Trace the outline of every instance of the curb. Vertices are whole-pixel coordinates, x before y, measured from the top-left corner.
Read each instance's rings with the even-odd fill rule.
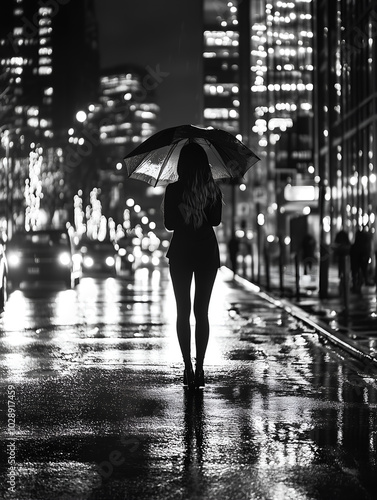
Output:
[[[371,367],[377,368],[377,358],[372,356],[367,350],[362,347],[356,342],[351,339],[346,339],[340,334],[330,330],[327,324],[324,323],[315,316],[304,311],[304,310],[285,299],[279,298],[270,293],[268,293],[258,286],[236,274],[233,279],[238,283],[257,294],[275,306],[285,310],[288,313],[292,315],[317,331],[319,335],[335,345],[341,348]],[[225,267],[226,270],[233,274],[231,270]],[[348,331],[352,334],[352,330]]]

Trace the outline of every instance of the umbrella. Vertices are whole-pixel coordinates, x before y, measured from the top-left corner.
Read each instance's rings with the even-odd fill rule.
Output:
[[[177,166],[181,148],[189,142],[195,142],[201,145],[206,152],[214,179],[241,178],[260,158],[233,135],[227,131],[210,127],[203,128],[192,125],[182,125],[165,129],[158,132],[147,139],[127,155],[124,159],[129,177],[143,181],[154,186],[165,185],[178,179]]]

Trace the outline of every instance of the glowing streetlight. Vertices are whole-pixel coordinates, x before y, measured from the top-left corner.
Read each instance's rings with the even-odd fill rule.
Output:
[[[86,121],[87,117],[87,115],[85,111],[84,111],[81,110],[76,113],[76,120],[81,123],[84,123]]]

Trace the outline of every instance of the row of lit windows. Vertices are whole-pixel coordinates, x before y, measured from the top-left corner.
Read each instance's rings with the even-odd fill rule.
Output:
[[[39,21],[39,26],[49,26],[53,23],[52,22],[51,18],[41,18]]]
[[[38,74],[41,75],[51,75],[53,71],[51,66],[42,66],[38,68]]]
[[[4,66],[19,66],[28,65],[32,64],[32,60],[30,59],[19,57],[11,57],[13,58],[2,59],[1,61],[1,65]]]
[[[31,127],[35,128],[39,127],[43,128],[52,127],[52,121],[50,120],[35,118],[30,118],[27,120],[27,124]]]
[[[237,32],[215,31],[205,31],[204,36],[205,44],[208,46],[234,46],[232,47],[238,46],[239,42],[238,41],[239,37]]]
[[[298,91],[300,92],[305,91],[309,91],[309,92],[313,91],[313,83],[306,84],[302,83],[295,84],[295,83],[288,84],[290,83],[286,83],[284,84],[269,84],[268,86],[264,85],[255,85],[250,89],[253,91],[270,91],[270,92],[274,91],[278,92],[279,91]]]
[[[51,16],[53,11],[51,7],[46,7],[44,6],[39,8],[39,12],[40,16]]]
[[[135,121],[131,122],[126,122],[118,124],[115,123],[108,125],[100,127],[100,135],[101,139],[105,139],[110,137],[114,137],[118,133],[123,137],[125,133],[129,135],[134,131],[135,127],[135,123],[138,123],[138,128],[141,128],[140,133],[143,135],[148,135],[153,127],[150,123],[144,122],[138,122]]]
[[[20,46],[25,45],[31,45],[29,46],[37,45],[37,43],[36,39],[32,38],[28,38],[22,39],[23,38],[15,40],[14,40],[13,44],[15,44],[15,43]],[[0,41],[0,45],[3,46],[8,44],[9,42],[8,40],[2,39]]]
[[[280,56],[287,57],[295,57],[298,53],[301,55],[312,54],[313,50],[311,46],[302,47],[299,40],[297,43],[299,46],[295,48],[292,48],[292,45],[286,46],[285,44],[285,48],[279,48],[279,50],[272,47],[268,48],[267,52],[265,48],[261,44],[257,49],[253,49],[251,52],[252,55],[258,57],[266,57],[268,52],[270,54],[278,53]],[[278,40],[274,43],[277,45],[281,45],[281,41]]]
[[[294,40],[295,40],[300,36],[303,38],[307,37],[308,38],[313,38],[313,32],[304,30],[301,30],[301,31],[297,33],[287,32],[269,31],[267,32],[267,36],[285,41]],[[258,39],[258,37],[262,35],[257,34],[252,36],[252,39]],[[266,42],[266,38],[262,37],[260,39],[261,43],[262,43]],[[277,39],[275,43],[278,43]]]
[[[40,47],[38,51],[38,54],[41,56],[48,56],[52,54],[52,48],[50,47]]]
[[[118,124],[114,123],[107,125],[101,126],[100,129],[101,134],[110,134],[117,131],[122,131],[129,130],[133,127],[132,126],[130,122],[125,122]]]
[[[204,110],[204,118],[207,119],[211,120],[222,119],[238,119],[239,117],[239,112],[234,109],[220,108],[207,108],[205,109]]]
[[[221,49],[222,50],[212,51],[206,51],[203,53],[203,57],[207,59],[214,58],[237,58],[239,55],[239,53],[235,51],[231,52],[227,50]]]
[[[221,84],[215,85],[205,84],[204,87],[204,91],[206,95],[217,95],[221,94],[225,96],[227,96],[238,93],[239,91],[238,85],[235,85],[230,83],[228,84]]]
[[[295,66],[292,64],[286,64],[282,67],[281,65],[277,65],[276,68],[277,71],[282,72],[286,71],[290,73],[295,72],[300,74],[305,71],[311,72],[315,69],[314,68],[312,64],[308,64],[303,66],[299,66],[299,70],[295,70]]]
[[[283,102],[278,102],[274,105],[266,106],[261,106],[257,107],[255,111],[257,116],[262,116],[266,113],[273,114],[276,110],[280,111],[284,110],[290,112],[294,112],[297,110],[297,106],[295,103]]]
[[[293,2],[288,2],[277,1],[276,6],[278,8],[286,8],[291,9],[295,8],[295,3]]]
[[[108,96],[113,96],[117,94],[123,94],[129,92],[134,92],[140,90],[142,87],[139,81],[135,80],[134,81],[127,83],[122,83],[112,87],[106,86],[107,87],[102,86],[102,91],[103,95]]]
[[[127,73],[127,74],[114,75],[110,76],[105,76],[101,77],[101,83],[102,85],[107,87],[112,86],[116,86],[122,84],[125,80],[128,82],[135,82],[140,80],[139,76],[131,73]]]

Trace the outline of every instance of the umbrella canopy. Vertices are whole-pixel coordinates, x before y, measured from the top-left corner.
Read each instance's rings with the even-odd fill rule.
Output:
[[[128,154],[124,159],[129,177],[143,181],[154,186],[165,185],[178,179],[177,166],[181,148],[189,142],[195,142],[202,146],[206,152],[214,179],[237,178],[243,177],[246,172],[260,159],[256,154],[229,132],[211,127],[203,128],[192,125],[181,125],[160,131],[150,137]]]

